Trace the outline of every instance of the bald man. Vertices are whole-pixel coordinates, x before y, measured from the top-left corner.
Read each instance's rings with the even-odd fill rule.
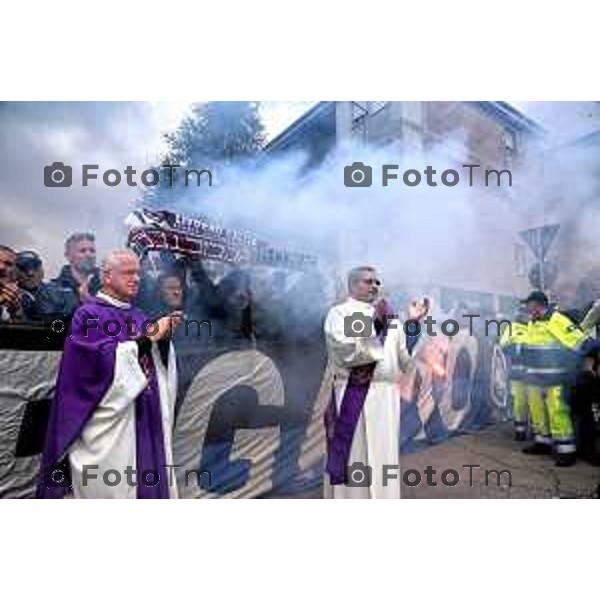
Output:
[[[74,314],[71,333],[65,344],[44,448],[38,498],[60,498],[71,492],[77,498],[176,498],[176,489],[171,449],[171,433],[176,387],[175,356],[168,336],[181,320],[181,313],[175,312],[152,323],[130,303],[137,293],[140,280],[140,264],[136,255],[129,250],[112,251],[103,262],[101,274],[102,288],[95,296],[89,296]],[[157,343],[169,344],[167,367],[162,364]]]

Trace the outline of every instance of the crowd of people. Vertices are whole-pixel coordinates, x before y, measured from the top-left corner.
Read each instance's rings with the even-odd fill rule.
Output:
[[[176,310],[183,310],[187,319],[211,324],[210,335],[219,338],[253,339],[258,335],[264,339],[307,339],[319,329],[323,310],[322,286],[315,273],[303,279],[300,293],[297,287],[289,289],[275,276],[267,285],[261,277],[254,277],[248,268],[232,267],[215,282],[208,274],[202,262],[169,256],[158,259],[159,267],[143,268],[139,291],[135,304],[153,319]],[[0,323],[21,324],[49,323],[56,319],[68,320],[83,301],[99,292],[101,276],[97,263],[96,240],[92,232],[76,232],[65,239],[64,252],[66,263],[55,278],[47,279],[42,256],[33,250],[18,251],[5,245],[0,245]]]
[[[515,436],[518,441],[533,440],[523,451],[534,454],[552,454],[560,466],[573,465],[578,454],[590,461],[600,463],[600,452],[596,445],[600,415],[600,344],[592,333],[600,319],[600,302],[578,314],[556,309],[542,291],[536,291],[523,301],[521,308],[500,341],[510,364],[510,387],[514,410]],[[270,288],[262,291],[248,269],[233,267],[217,280],[208,276],[202,262],[168,256],[159,262],[159,271],[142,270],[141,280],[135,304],[152,320],[175,311],[182,311],[187,319],[210,324],[207,334],[218,339],[240,339],[253,340],[258,336],[268,340],[314,338],[319,332],[324,314],[323,282],[313,272],[295,287],[286,285],[277,276],[271,279]],[[33,250],[18,251],[0,244],[0,323],[37,323],[70,318],[81,303],[101,289],[101,274],[97,264],[96,239],[92,232],[77,232],[66,238],[64,248],[65,264],[55,278],[47,279],[42,256]],[[179,328],[179,336],[187,335],[187,329]]]
[[[65,245],[65,257],[67,261],[56,278],[46,281],[43,260],[38,253],[30,250],[18,252],[5,245],[0,245],[0,322],[18,323],[32,321],[39,321],[61,315],[72,315],[78,305],[90,295],[96,293],[100,289],[99,271],[96,265],[96,253],[95,238],[92,233],[75,233],[67,238]]]

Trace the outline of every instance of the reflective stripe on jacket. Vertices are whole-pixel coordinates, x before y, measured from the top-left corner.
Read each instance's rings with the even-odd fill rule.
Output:
[[[512,381],[521,381],[527,372],[523,363],[523,348],[527,339],[528,325],[523,323],[514,322],[509,326],[505,327],[499,342],[506,357],[508,358],[510,367],[509,376]]]
[[[580,365],[580,349],[588,337],[568,316],[558,312],[554,312],[546,318],[529,323],[526,338],[522,351],[522,363],[526,369],[524,380],[528,383],[536,385],[560,385],[572,381]]]

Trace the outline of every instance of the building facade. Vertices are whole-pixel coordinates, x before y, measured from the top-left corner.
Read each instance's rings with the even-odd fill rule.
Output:
[[[485,185],[481,179],[470,189],[453,193],[444,204],[440,199],[437,189],[427,190],[414,204],[428,204],[431,208],[408,207],[407,214],[414,209],[424,231],[425,246],[413,244],[418,260],[406,259],[406,247],[385,242],[391,256],[396,255],[398,260],[384,260],[388,279],[405,288],[437,290],[445,305],[463,296],[470,305],[479,305],[491,310],[503,310],[507,298],[523,295],[529,287],[528,274],[533,260],[518,233],[533,223],[538,210],[543,178],[542,157],[543,131],[541,127],[505,102],[340,101],[319,103],[269,143],[266,152],[274,157],[289,152],[302,152],[306,156],[302,174],[308,176],[335,154],[360,158],[364,149],[375,149],[382,155],[421,163],[446,161],[450,165],[477,164],[481,170],[512,171],[512,185]],[[340,271],[353,264],[379,258],[374,246],[383,240],[374,240],[370,232],[346,231],[341,227],[338,241]],[[452,219],[453,227],[423,227],[424,218],[437,216]],[[411,201],[411,196],[398,186],[398,205]],[[340,182],[340,195],[345,190]]]

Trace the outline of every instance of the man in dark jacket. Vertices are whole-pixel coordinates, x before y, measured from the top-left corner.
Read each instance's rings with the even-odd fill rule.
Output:
[[[577,452],[579,457],[595,465],[600,465],[600,342],[595,340],[594,346],[589,349],[585,357],[583,369],[579,374],[571,393],[571,407],[576,428],[577,438]]]
[[[15,263],[18,284],[22,292],[21,297],[21,303],[24,315],[27,320],[47,320],[58,317],[72,315],[79,303],[77,294],[69,289],[60,289],[56,284],[44,282],[44,270],[41,258],[32,250],[18,253]]]
[[[89,232],[78,232],[69,236],[65,243],[65,257],[69,263],[62,268],[58,277],[51,281],[61,290],[65,291],[69,290],[77,295],[79,304],[91,295],[95,295],[101,286],[99,270],[96,265],[96,247],[94,234]]]

